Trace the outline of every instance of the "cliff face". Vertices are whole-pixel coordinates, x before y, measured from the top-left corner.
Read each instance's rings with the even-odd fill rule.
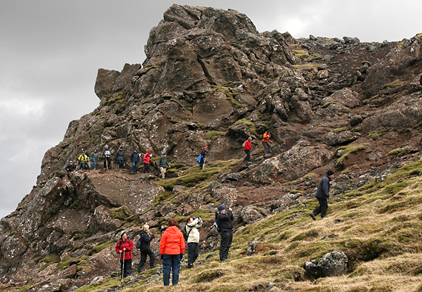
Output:
[[[288,34],[275,31],[259,33],[248,17],[234,10],[227,11],[210,8],[173,5],[164,14],[164,19],[152,29],[145,50],[147,57],[143,64],[125,65],[121,72],[99,69],[95,89],[101,105],[90,113],[70,123],[62,142],[46,152],[36,186],[22,201],[16,211],[0,221],[0,275],[4,288],[35,283],[57,282],[62,292],[88,282],[93,276],[104,275],[116,268],[110,244],[119,228],[129,229],[133,239],[141,224],[146,222],[160,231],[162,222],[170,216],[185,216],[201,211],[212,215],[215,204],[222,203],[235,207],[238,226],[253,222],[298,202],[311,198],[318,179],[329,168],[339,170],[339,177],[334,186],[335,192],[339,194],[361,185],[370,179],[413,160],[419,155],[422,117],[422,103],[418,75],[422,71],[421,40],[418,36],[400,43],[361,43],[357,38],[331,39],[311,37],[297,40]],[[88,154],[96,148],[100,153],[106,143],[114,153],[122,145],[128,157],[135,147],[142,153],[150,150],[156,157],[165,151],[174,168],[168,179],[160,181],[154,174],[131,174],[126,170],[104,171],[100,162],[99,171],[77,172],[67,175],[63,170],[70,160],[76,160],[83,148]],[[224,161],[210,165],[204,176],[186,181],[186,175],[204,145],[209,148],[208,162]],[[267,129],[271,130],[274,149],[273,154],[263,157],[259,137]],[[201,234],[204,251],[215,248],[215,233],[208,231],[212,224],[211,218]],[[242,141],[253,136],[253,162],[244,164],[238,159],[243,158]],[[402,149],[400,158],[387,154],[396,149]],[[195,179],[200,182],[208,180],[206,185],[195,185]],[[294,189],[301,192],[293,196],[288,192]],[[290,197],[279,199],[282,193],[289,193]],[[131,166],[126,158],[125,169]],[[64,263],[70,267],[62,272]]]

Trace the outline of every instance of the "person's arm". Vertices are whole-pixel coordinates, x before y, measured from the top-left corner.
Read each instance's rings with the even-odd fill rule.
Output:
[[[166,233],[164,232],[161,238],[159,246],[160,254],[163,255],[165,250],[166,240]]]
[[[129,239],[128,240],[128,246],[126,250],[131,251],[134,247],[133,241]]]
[[[328,177],[326,180],[325,177],[322,185],[322,190],[324,195],[328,198],[329,198],[329,181]]]

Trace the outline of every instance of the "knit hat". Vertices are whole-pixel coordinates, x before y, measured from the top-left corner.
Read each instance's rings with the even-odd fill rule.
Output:
[[[126,232],[125,231],[121,231],[120,234],[120,238],[122,238],[122,237]]]
[[[328,170],[327,172],[327,176],[333,175],[335,173],[331,170]]]
[[[163,156],[167,154],[165,153],[162,154]]]
[[[218,208],[218,212],[220,212],[226,208],[222,205],[221,204]]]
[[[146,152],[149,154],[151,154],[151,151]]]

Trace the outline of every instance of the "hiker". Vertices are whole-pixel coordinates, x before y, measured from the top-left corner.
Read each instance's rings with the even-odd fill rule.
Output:
[[[207,151],[208,153],[208,148],[206,147],[204,147],[199,156],[197,160],[198,164],[199,162],[199,167],[200,169],[204,169],[205,162]]]
[[[246,158],[245,156],[244,161],[250,161],[251,146],[251,142],[252,138],[251,137],[247,137],[249,138],[244,142],[244,146],[243,148],[246,154]]]
[[[184,252],[185,248],[185,243],[182,232],[178,229],[176,220],[173,217],[167,220],[168,227],[163,234],[161,238],[160,245],[160,253],[163,260],[163,278],[164,286],[169,286],[170,277],[170,273],[172,269],[172,285],[178,284],[180,267],[180,262]]]
[[[171,168],[166,157],[166,153],[163,153],[162,157],[159,159],[158,166],[159,167],[163,180],[165,177],[165,175],[167,167]]]
[[[116,252],[121,254],[120,255],[121,271],[123,275],[122,277],[125,278],[131,275],[132,257],[132,250],[134,246],[133,242],[128,238],[126,233],[127,232],[124,231],[120,232],[120,239],[117,243],[115,247]]]
[[[144,166],[143,171],[145,173],[149,173],[150,171],[150,165],[149,165],[151,158],[150,154],[152,153],[149,150],[143,157],[143,162]]]
[[[102,152],[104,160],[104,169],[111,169],[111,151],[107,148],[110,148],[106,144]]]
[[[75,170],[76,168],[76,167],[73,163],[73,161],[70,161],[68,165],[67,165],[65,169],[67,172],[68,173],[69,173]]]
[[[88,170],[88,159],[89,159],[87,155],[86,155],[84,150],[82,150],[82,152],[78,158],[78,160],[80,164],[80,169],[86,170],[87,168]]]
[[[199,243],[200,235],[198,229],[198,228],[202,227],[203,222],[201,218],[202,217],[189,217],[186,222],[186,224],[185,229],[187,234],[188,256],[188,268],[192,268],[193,264],[196,260],[199,254]]]
[[[132,163],[131,173],[134,174],[136,172],[138,163],[140,159],[140,157],[137,149],[135,149],[131,155],[130,158],[130,160]]]
[[[149,255],[150,259],[150,269],[154,268],[155,257],[154,253],[151,249],[150,246],[150,242],[156,237],[150,233],[149,227],[146,223],[144,226],[143,224],[142,230],[140,233],[140,247],[139,247],[141,254],[141,259],[139,263],[137,271],[141,272],[146,261],[147,256]]]
[[[330,185],[330,181],[334,178],[334,173],[332,170],[328,170],[326,176],[321,179],[318,186],[317,191],[315,196],[319,202],[319,206],[310,213],[309,216],[314,220],[316,220],[316,216],[320,213],[321,213],[321,218],[324,218],[326,216],[326,212],[328,207],[328,203],[327,201],[329,198]]]
[[[232,222],[234,219],[231,207],[227,213],[226,208],[222,205],[220,205],[216,214],[217,223],[221,238],[220,247],[220,261],[228,261],[228,253],[232,243],[233,233],[233,224]]]
[[[92,170],[96,169],[96,165],[99,159],[99,157],[96,149],[94,149],[94,150],[90,155],[90,159],[93,163],[93,165],[91,169]]]
[[[124,163],[125,157],[124,151],[122,146],[121,145],[119,149],[116,153],[115,158],[117,160],[119,167],[119,169],[121,169]]]
[[[265,133],[261,136],[262,138],[262,144],[264,147],[264,157],[267,153],[271,153],[271,145],[272,141],[270,139],[271,136],[269,131],[265,131]]]

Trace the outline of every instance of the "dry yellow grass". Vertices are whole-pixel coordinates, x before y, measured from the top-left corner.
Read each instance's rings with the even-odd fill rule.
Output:
[[[268,217],[237,232],[229,254],[230,262],[220,263],[217,256],[213,257],[192,269],[181,269],[179,285],[164,288],[160,277],[154,276],[148,279],[149,284],[144,283],[122,290],[127,292],[134,291],[260,291],[272,285],[271,291],[343,291],[347,292],[368,291],[422,291],[422,176],[422,161],[417,161],[389,175],[383,183],[369,182],[362,188],[330,200],[327,217],[322,220],[312,221],[308,214],[316,205],[316,200],[307,201],[305,207],[301,206]],[[347,275],[310,280],[305,276],[303,266],[306,261],[322,258],[324,254],[334,250],[343,251],[349,258],[350,267]],[[254,240],[266,243],[252,256],[246,256],[247,243]],[[335,235],[335,237],[321,240],[326,235]],[[203,259],[208,255],[201,255],[199,260]]]

